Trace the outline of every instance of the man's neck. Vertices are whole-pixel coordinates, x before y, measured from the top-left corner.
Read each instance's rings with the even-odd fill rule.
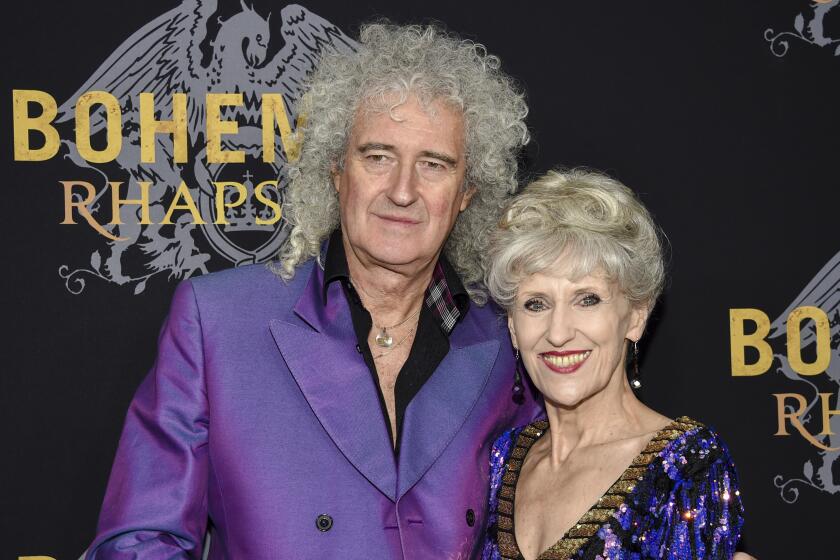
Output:
[[[408,265],[394,266],[373,262],[364,255],[359,254],[343,239],[350,278],[364,304],[377,325],[388,325],[397,323],[418,310],[422,303],[425,292],[431,280],[438,255],[428,262]]]

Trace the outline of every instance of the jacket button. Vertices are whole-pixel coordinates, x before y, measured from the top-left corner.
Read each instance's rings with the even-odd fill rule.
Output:
[[[320,514],[316,519],[316,526],[319,531],[324,532],[328,531],[332,528],[333,524],[333,520],[331,516],[326,514]]]
[[[466,514],[466,520],[467,524],[469,527],[473,527],[475,523],[475,514],[473,510],[474,509],[467,509]]]

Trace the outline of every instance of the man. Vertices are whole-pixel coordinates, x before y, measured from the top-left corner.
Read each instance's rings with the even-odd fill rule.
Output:
[[[540,408],[517,379],[509,338],[496,309],[484,304],[482,252],[503,200],[516,186],[516,154],[528,139],[525,102],[481,46],[446,35],[435,28],[378,24],[362,28],[359,52],[322,59],[304,103],[308,117],[300,159],[291,173],[284,212],[293,227],[274,273],[263,266],[243,267],[181,283],[160,339],[157,363],[138,391],[129,411],[89,558],[199,558],[206,533],[211,534],[210,558],[258,559],[297,558],[469,558],[479,549],[486,512],[489,443],[505,428],[531,421]]]

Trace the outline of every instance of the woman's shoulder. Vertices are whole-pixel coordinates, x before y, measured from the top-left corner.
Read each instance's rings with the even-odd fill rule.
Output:
[[[521,442],[518,436],[522,435],[527,438],[533,438],[538,437],[548,428],[548,423],[543,417],[527,424],[508,429],[495,439],[491,447],[493,458],[500,458],[504,461],[516,445]]]
[[[519,434],[527,426],[518,426],[505,431],[493,441],[491,448],[491,464],[498,465],[502,465],[508,458],[514,446]]]
[[[658,433],[643,454],[649,467],[643,482],[635,485],[635,489],[628,498],[628,508],[625,515],[634,516],[641,529],[645,545],[651,550],[683,550],[689,540],[697,549],[697,556],[685,555],[692,558],[731,558],[740,537],[744,514],[737,474],[727,447],[715,430],[689,417],[679,417]]]
[[[497,478],[500,480],[508,461],[514,453],[516,447],[527,447],[529,442],[533,442],[548,427],[548,423],[543,419],[538,419],[528,424],[515,427],[505,431],[495,439],[491,447],[490,455],[491,483]],[[524,458],[527,449],[521,449],[517,452],[520,459]]]
[[[734,465],[727,446],[715,429],[687,416],[681,416],[674,420],[661,434],[664,438],[665,442],[659,455],[662,460],[662,466],[665,474],[673,480],[688,479],[695,479],[708,476],[711,470],[722,468],[734,471]]]

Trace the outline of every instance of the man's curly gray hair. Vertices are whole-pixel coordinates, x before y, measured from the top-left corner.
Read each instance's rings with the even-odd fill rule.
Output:
[[[393,98],[397,96],[397,105],[414,94],[425,107],[434,100],[442,100],[463,113],[465,125],[466,176],[464,188],[475,187],[476,192],[468,209],[461,213],[445,247],[445,252],[475,303],[484,304],[488,298],[483,284],[484,268],[483,262],[489,231],[496,224],[505,200],[517,187],[517,154],[530,138],[524,121],[528,110],[522,93],[500,69],[500,59],[488,53],[483,45],[459,38],[435,26],[400,26],[388,23],[373,23],[362,26],[357,53],[327,54],[312,75],[309,90],[302,100],[301,108],[306,117],[299,160],[291,165],[283,215],[292,227],[288,238],[280,252],[277,273],[287,281],[295,275],[295,268],[310,258],[320,259],[321,244],[339,225],[339,202],[331,177],[331,170],[342,167],[354,117],[363,103],[385,110],[394,107]]]

